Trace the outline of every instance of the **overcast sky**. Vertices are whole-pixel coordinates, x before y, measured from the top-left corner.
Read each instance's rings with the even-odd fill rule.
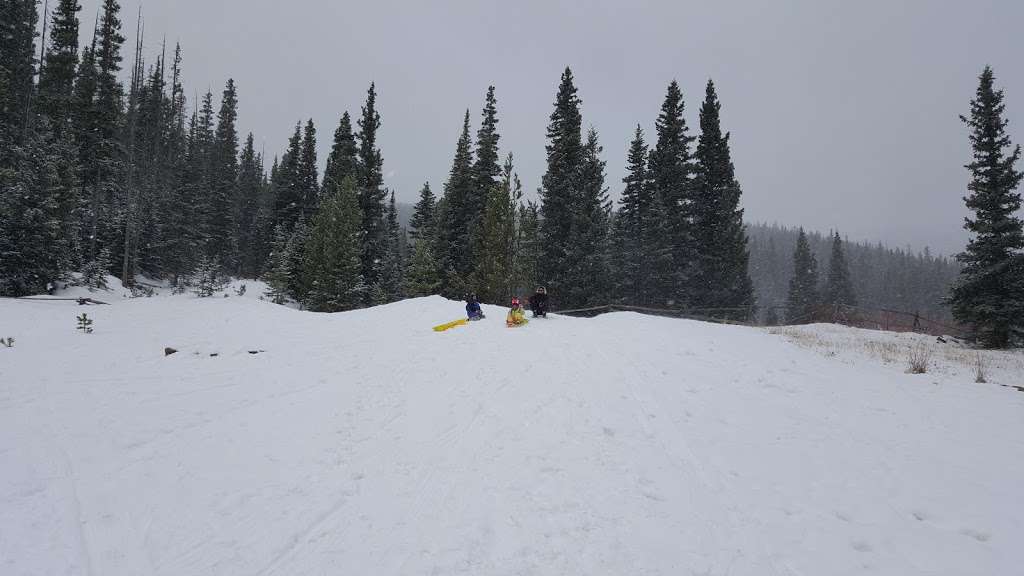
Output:
[[[241,132],[253,131],[269,157],[282,151],[297,119],[312,118],[318,127],[321,166],[342,110],[357,115],[370,81],[377,82],[386,184],[411,203],[425,180],[440,194],[450,166],[464,110],[470,108],[476,130],[487,85],[497,86],[502,154],[512,150],[524,185],[533,196],[544,169],[544,135],[561,70],[570,65],[576,77],[585,123],[600,131],[611,194],[617,199],[632,128],[639,123],[653,142],[653,125],[668,82],[677,78],[684,92],[687,121],[694,130],[706,80],[714,79],[721,99],[724,129],[732,133],[732,150],[748,220],[774,222],[826,231],[835,227],[853,240],[878,240],[953,254],[967,239],[961,228],[969,144],[958,115],[966,112],[982,67],[991,63],[1006,94],[1011,136],[1024,142],[1024,1],[954,1],[838,0],[711,2],[406,1],[345,2],[334,0],[148,0],[142,2],[147,60],[159,54],[161,38],[182,43],[188,94],[212,89],[217,97],[227,78],[234,77],[239,89]],[[128,59],[139,1],[122,0]],[[100,0],[82,0],[83,40]]]

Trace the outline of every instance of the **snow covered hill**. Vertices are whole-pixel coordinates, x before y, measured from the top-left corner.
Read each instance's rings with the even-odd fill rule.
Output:
[[[0,575],[187,575],[454,574],[631,575],[947,575],[1021,573],[1024,524],[1024,393],[1003,385],[1024,384],[1024,355],[991,355],[989,384],[980,384],[939,350],[930,374],[907,375],[902,358],[908,337],[822,327],[771,331],[617,313],[590,319],[556,317],[507,330],[501,308],[485,307],[488,320],[436,334],[429,327],[461,316],[462,305],[433,297],[332,316],[302,312],[260,301],[251,285],[246,297],[159,296],[135,299],[96,295],[114,305],[81,307],[73,302],[0,301],[0,337],[15,337],[13,348],[0,347]],[[94,320],[92,335],[75,331],[75,317],[84,311]]]

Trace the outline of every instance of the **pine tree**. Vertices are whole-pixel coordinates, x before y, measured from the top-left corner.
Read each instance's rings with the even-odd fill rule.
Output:
[[[50,37],[50,42],[41,65],[38,89],[39,112],[50,118],[52,130],[56,133],[63,133],[70,128],[69,123],[73,108],[74,84],[78,62],[79,36],[79,22],[77,14],[81,9],[78,0],[60,0],[53,13]]]
[[[540,282],[539,265],[541,250],[539,209],[536,203],[535,202],[520,203],[518,211],[514,258],[513,263],[513,276],[512,289],[514,294],[525,294],[537,287]]]
[[[308,220],[316,210],[320,196],[318,184],[316,145],[316,130],[313,122],[310,118],[304,126],[297,169],[297,180],[302,216]]]
[[[631,304],[644,305],[649,303],[651,284],[648,253],[657,246],[648,245],[650,231],[656,224],[652,217],[654,201],[647,177],[647,146],[643,138],[643,131],[638,124],[626,159],[626,177],[622,178],[626,186],[620,199],[620,207],[614,219],[612,239],[612,267],[614,279],[614,299]]]
[[[270,250],[266,265],[266,270],[263,277],[269,289],[263,294],[275,303],[282,304],[289,299],[289,290],[292,280],[291,259],[288,251],[289,231],[285,224],[281,223],[274,227]]]
[[[474,177],[469,115],[468,109],[464,116],[463,124],[448,180],[445,185],[445,222],[440,231],[442,235],[440,239],[445,252],[442,257],[445,268],[449,270],[449,275],[463,279],[467,278],[473,267],[471,251],[472,231],[476,210],[473,196],[476,190]],[[446,291],[451,292],[451,287],[446,285]]]
[[[574,211],[580,190],[580,172],[584,159],[584,149],[581,130],[582,118],[579,109],[580,103],[571,70],[567,67],[562,75],[547,133],[547,169],[542,178],[540,214],[540,236],[541,240],[540,269],[540,281],[546,284],[552,299],[561,299],[561,294],[576,288],[569,285],[568,271],[571,265],[571,252],[573,237]],[[571,307],[570,303],[562,300],[563,307]]]
[[[696,241],[693,252],[695,269],[692,293],[694,305],[719,311],[708,310],[714,315],[736,319],[747,319],[753,315],[753,285],[748,272],[749,255],[742,210],[739,206],[741,188],[736,180],[729,145],[729,133],[723,134],[720,125],[720,104],[713,83],[709,80],[706,87],[706,96],[700,112],[700,133],[696,153],[698,164],[692,206],[693,235]]]
[[[95,233],[104,244],[113,249],[121,247],[123,228],[118,221],[124,217],[124,206],[117,206],[118,200],[124,198],[123,183],[127,168],[121,128],[124,115],[124,89],[118,78],[122,58],[120,50],[125,38],[120,34],[121,22],[119,18],[120,4],[115,0],[104,0],[102,8],[96,58],[97,66],[97,87],[95,109],[96,116],[95,127],[98,133],[95,183],[98,194],[98,215]]]
[[[565,274],[566,286],[557,297],[564,306],[573,307],[593,306],[607,303],[610,280],[607,237],[609,229],[609,203],[607,189],[604,184],[604,161],[599,158],[603,148],[599,145],[596,130],[590,128],[584,148],[584,155],[579,177],[579,194],[573,203],[571,236],[568,248],[568,264]]]
[[[498,121],[494,86],[489,86],[485,99],[480,128],[477,133],[475,160],[473,167],[473,175],[475,182],[475,190],[467,199],[471,233],[472,229],[483,216],[486,204],[489,200],[490,191],[498,184],[502,173],[502,168],[499,164],[499,154],[498,145],[500,137],[497,131],[497,125]]]
[[[243,277],[256,277],[263,256],[258,249],[258,221],[263,185],[262,160],[255,150],[253,133],[249,132],[241,154],[234,206],[234,216],[235,230],[233,242],[238,248],[238,260],[237,273]]]
[[[361,276],[361,235],[362,217],[360,213],[355,179],[351,175],[346,178],[332,195],[324,199],[313,219],[308,241],[305,246],[302,273],[306,276],[305,285],[309,287],[304,303],[310,310],[322,312],[335,312],[353,309],[361,306],[365,298],[366,287]]]
[[[380,115],[376,108],[376,95],[375,84],[371,83],[360,119],[357,123],[359,130],[356,136],[359,143],[358,155],[360,198],[360,206],[363,216],[363,244],[362,266],[364,281],[371,286],[378,283],[380,276],[380,265],[386,245],[384,222],[385,211],[381,152],[377,145],[377,133],[381,125]],[[368,292],[367,303],[373,298]]]
[[[293,134],[290,138],[287,150],[283,155],[272,180],[275,200],[274,218],[275,224],[284,224],[286,228],[291,229],[301,217],[304,203],[301,184],[299,177],[299,168],[302,146],[302,133],[301,124],[297,123]]]
[[[852,281],[843,246],[842,240],[837,230],[832,236],[832,250],[825,285],[822,291],[822,304],[828,307],[835,321],[838,316],[845,314],[847,308],[857,304]]]
[[[384,295],[384,302],[393,302],[404,298],[403,288],[404,284],[403,277],[404,269],[402,240],[404,233],[398,222],[394,192],[391,192],[388,207],[385,218],[386,247],[380,267],[381,273],[379,285]]]
[[[404,275],[404,292],[409,297],[420,297],[438,294],[441,286],[440,268],[439,263],[434,254],[432,241],[421,238],[414,242],[412,255],[407,265]]]
[[[816,259],[810,249],[807,236],[801,227],[793,257],[793,273],[789,285],[786,320],[787,324],[803,324],[815,321],[819,302],[817,290],[818,284],[818,267]]]
[[[692,230],[692,215],[693,177],[696,170],[690,150],[694,137],[688,135],[688,128],[683,116],[684,108],[683,96],[676,81],[672,81],[669,85],[656,123],[657,141],[649,156],[649,173],[654,194],[661,204],[662,220],[662,240],[655,252],[669,252],[671,260],[657,262],[657,267],[652,270],[656,284],[655,293],[658,303],[673,305],[692,305],[694,298],[690,291],[694,265],[694,242]]]
[[[334,134],[332,149],[326,164],[322,187],[324,198],[330,197],[335,194],[342,183],[347,177],[358,178],[359,173],[358,158],[358,150],[349,115],[346,110],[340,120],[339,125]]]
[[[477,258],[477,263],[472,275],[472,284],[478,297],[481,302],[500,304],[507,302],[512,294],[514,277],[514,262],[516,245],[516,210],[522,195],[522,186],[517,175],[513,171],[513,159],[510,153],[505,162],[500,183],[491,189],[480,226],[475,238],[474,254]]]
[[[1015,168],[1021,156],[1020,146],[1013,145],[1006,131],[1004,92],[995,88],[995,78],[991,68],[986,66],[980,77],[975,97],[972,101],[970,117],[960,117],[971,130],[970,139],[973,151],[972,162],[966,166],[971,175],[965,202],[974,215],[966,219],[964,227],[973,234],[965,250],[956,258],[964,265],[950,298],[954,316],[961,322],[972,325],[984,346],[1000,348],[1008,345],[1015,330],[1020,336],[1024,330],[1024,233],[1021,219],[1014,214],[1021,208],[1021,194],[1015,191],[1021,182],[1022,173]]]
[[[0,5],[0,87],[4,87],[0,94],[0,144],[5,144],[0,150],[0,154],[10,153],[10,144],[21,142],[28,133],[31,105],[34,89],[34,77],[36,70],[35,47],[36,28],[38,17],[36,0],[4,0]],[[10,166],[13,160],[0,157],[0,166]]]
[[[238,169],[238,138],[236,125],[237,115],[237,93],[233,80],[229,79],[223,93],[210,153],[210,168],[209,195],[206,202],[208,243],[206,252],[220,267],[220,271],[235,270],[237,263],[237,248],[233,241],[235,229],[234,221],[237,193]]]
[[[410,222],[410,237],[414,240],[425,239],[432,240],[435,232],[435,210],[436,200],[430,188],[429,182],[425,182],[423,187],[420,192],[420,196],[414,208],[414,213]]]

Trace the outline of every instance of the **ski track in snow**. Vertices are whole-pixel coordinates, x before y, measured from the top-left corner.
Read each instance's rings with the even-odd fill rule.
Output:
[[[1024,525],[1019,489],[1024,474],[1024,394],[994,385],[975,385],[949,374],[910,375],[881,363],[836,361],[761,330],[617,313],[591,319],[534,319],[524,328],[506,329],[503,309],[485,306],[488,319],[435,334],[429,326],[459,317],[462,305],[434,297],[332,316],[300,312],[247,298],[157,297],[86,309],[96,322],[91,336],[74,332],[77,305],[0,300],[0,318],[17,343],[0,357],[0,574],[136,575],[473,574],[787,575],[838,574],[946,575],[1014,573],[1024,559],[1016,540]],[[1002,371],[995,378],[1022,381],[1024,374]],[[164,358],[164,345],[181,351]]]

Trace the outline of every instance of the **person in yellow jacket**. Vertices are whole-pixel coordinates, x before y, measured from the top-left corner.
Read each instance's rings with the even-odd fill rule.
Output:
[[[511,306],[506,321],[507,327],[514,327],[527,324],[528,320],[526,319],[518,297],[512,297]]]

